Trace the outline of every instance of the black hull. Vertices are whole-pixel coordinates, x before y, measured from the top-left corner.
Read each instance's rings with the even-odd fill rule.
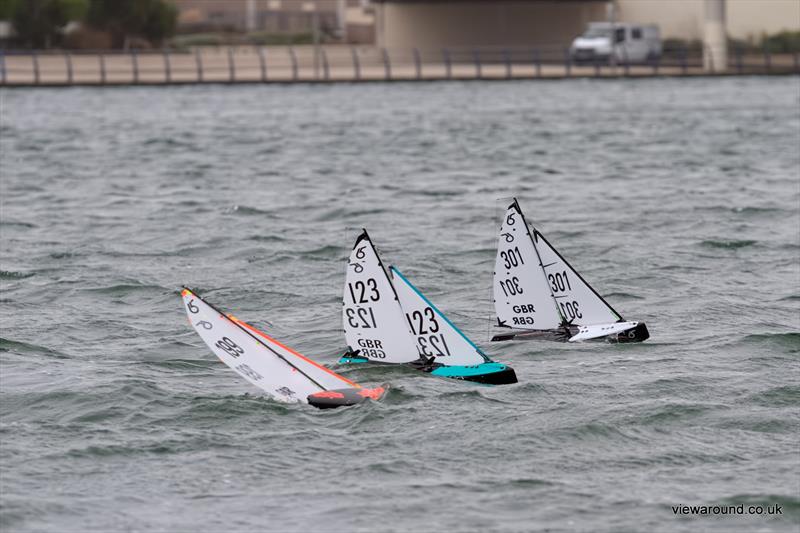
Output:
[[[364,402],[369,399],[376,401],[382,397],[389,385],[380,386],[372,389],[366,388],[352,388],[323,391],[309,395],[307,398],[309,404],[320,409],[325,409],[356,405]]]
[[[462,378],[454,378],[483,384],[496,385],[514,384],[518,382],[515,372],[512,368],[506,367],[503,371]]]
[[[615,336],[616,337],[616,342],[623,343],[643,342],[650,337],[649,332],[644,322],[640,322],[634,328],[621,332]]]

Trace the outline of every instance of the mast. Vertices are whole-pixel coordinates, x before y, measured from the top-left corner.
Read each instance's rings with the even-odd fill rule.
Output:
[[[380,257],[374,244],[371,240],[366,229],[362,227],[362,233],[357,239],[353,249],[363,240],[367,241],[372,249],[385,276],[393,292],[395,300],[399,304],[399,300],[396,289],[393,284],[392,279],[385,267],[383,262]]]
[[[301,369],[296,366],[271,347],[263,342],[250,332],[235,321],[230,319],[226,314],[209,302],[186,287],[183,288],[203,302],[216,312],[227,321],[231,323],[244,332],[258,343],[266,348],[284,362],[295,370],[299,372],[318,387],[325,391],[330,390],[312,378]]]
[[[522,219],[529,237],[530,238],[538,260],[542,273],[553,303],[562,321],[562,326],[565,326],[569,324],[566,320],[560,308],[550,285],[547,281],[547,275],[533,235],[531,232],[531,228],[528,224],[524,214],[521,209],[516,198],[514,198],[514,204]],[[533,231],[536,231],[534,227]]]

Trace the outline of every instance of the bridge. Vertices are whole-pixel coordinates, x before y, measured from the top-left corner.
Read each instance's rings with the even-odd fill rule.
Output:
[[[413,46],[423,49],[440,49],[446,47],[523,46],[554,46],[563,47],[584,30],[588,22],[608,19],[608,2],[604,0],[485,0],[481,1],[437,0],[379,0],[375,2],[376,45],[387,48],[407,48]]]

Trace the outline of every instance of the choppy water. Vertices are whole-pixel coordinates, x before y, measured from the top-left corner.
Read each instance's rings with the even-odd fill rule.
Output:
[[[405,84],[36,90],[2,91],[0,252],[2,293],[0,440],[0,527],[5,531],[525,531],[539,529],[599,531],[798,531],[800,506],[800,80],[792,78]],[[491,388],[431,378],[403,368],[351,368],[342,372],[365,384],[392,383],[387,399],[379,403],[326,412],[269,401],[216,360],[186,323],[177,288],[182,284],[331,366],[344,347],[339,315],[345,256],[361,225],[369,228],[386,261],[394,263],[494,357],[515,367],[520,384]],[[647,321],[653,338],[642,345],[487,343],[497,198],[516,194],[528,216],[626,318]],[[672,505],[740,505],[781,505],[781,516],[675,517]]]

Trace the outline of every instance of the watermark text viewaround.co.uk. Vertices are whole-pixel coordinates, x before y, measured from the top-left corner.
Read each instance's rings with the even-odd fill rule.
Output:
[[[760,505],[756,504],[750,505],[741,504],[737,505],[680,505],[672,506],[672,511],[676,515],[770,515],[774,516],[783,514],[782,506],[778,504],[768,505]]]

